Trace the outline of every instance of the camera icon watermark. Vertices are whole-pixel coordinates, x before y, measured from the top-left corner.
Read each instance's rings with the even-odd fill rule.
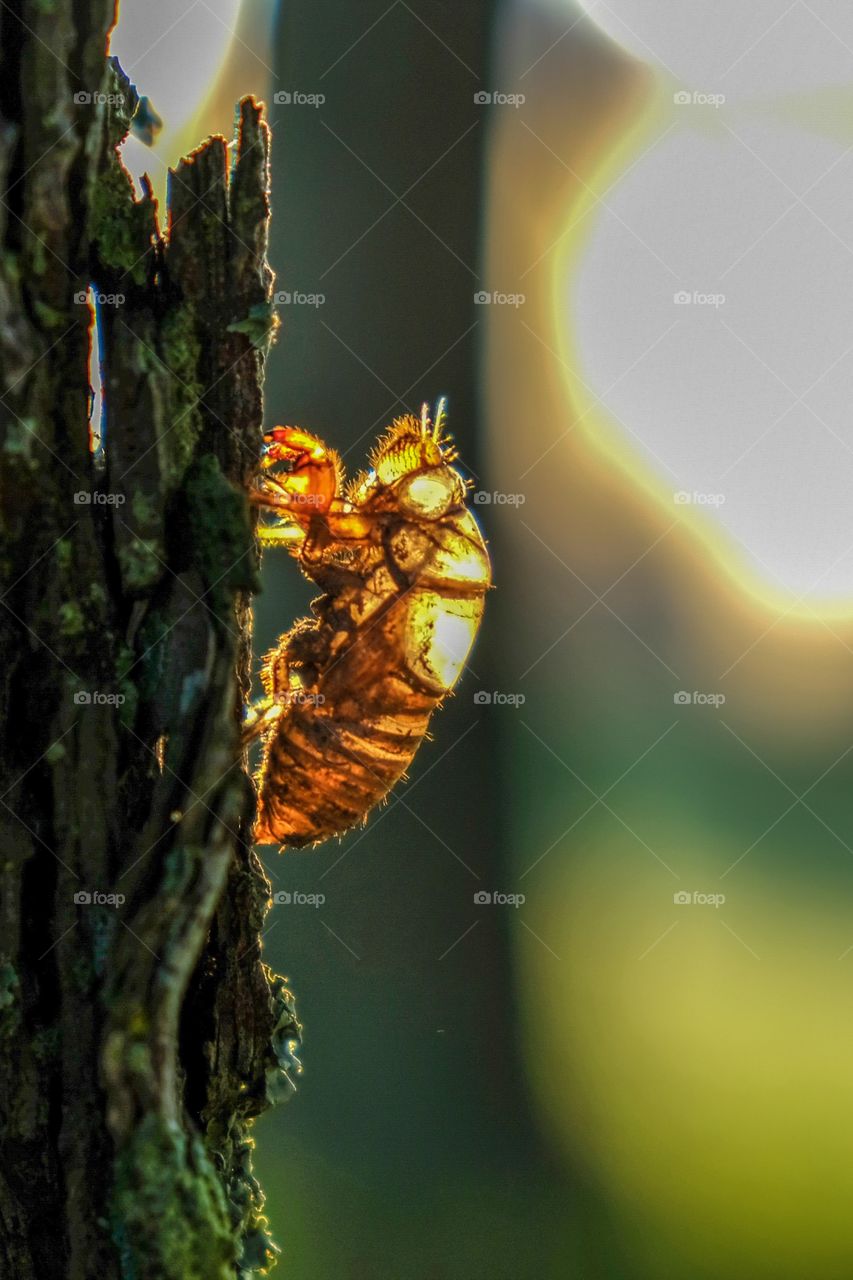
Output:
[[[98,490],[93,492],[81,491],[74,492],[73,501],[75,505],[116,506],[122,506],[126,501],[126,495],[119,493],[110,493]]]
[[[277,905],[286,905],[309,906],[317,909],[326,903],[326,896],[321,893],[312,893],[308,894],[297,891],[292,892],[286,891],[276,891],[273,895],[273,902]]]
[[[673,901],[675,905],[695,905],[712,906],[717,909],[726,903],[726,895],[721,893],[706,893],[699,891],[688,892],[684,891],[678,891],[673,894]]]
[[[102,92],[77,91],[73,95],[73,102],[78,105],[123,105],[125,101],[124,95],[117,93],[111,93],[107,94]]]
[[[693,691],[679,690],[673,696],[674,705],[684,706],[688,705],[711,706],[718,709],[726,703],[726,695],[722,693],[709,693],[695,690]]]
[[[81,290],[74,294],[73,299],[75,305],[87,305],[91,302],[99,306],[121,307],[126,301],[126,295],[119,293],[107,293]]]
[[[318,108],[326,102],[325,94],[316,92],[308,93],[297,90],[286,91],[282,90],[274,92],[273,99],[275,105],[284,105],[307,106]]]
[[[326,700],[325,694],[313,693],[297,687],[286,690],[275,697],[277,703],[284,706],[322,706]]]
[[[96,890],[81,890],[74,893],[73,898],[74,904],[80,906],[96,905],[117,908],[123,905],[126,901],[126,896],[119,893],[106,893]]]
[[[305,293],[297,291],[279,291],[274,294],[274,303],[279,306],[288,305],[313,307],[315,310],[326,303],[326,296],[321,293]]]
[[[477,690],[473,696],[474,705],[505,705],[517,707],[524,706],[527,697],[522,693],[506,693],[498,691]]]
[[[478,490],[473,495],[473,502],[477,505],[502,505],[519,507],[526,502],[526,495],[521,493],[510,493],[499,491],[488,491]]]
[[[517,308],[525,304],[527,296],[523,293],[480,290],[474,293],[473,300],[476,305],[486,305],[509,306]]]
[[[526,102],[526,95],[522,93],[508,93],[501,91],[476,91],[473,96],[474,105],[506,105],[517,109]]]
[[[673,502],[677,505],[687,505],[717,507],[722,506],[726,500],[726,495],[721,493],[709,493],[694,491],[678,491],[673,494]]]
[[[80,706],[100,706],[121,707],[126,701],[126,696],[122,694],[108,693],[97,690],[93,691],[79,690],[73,694],[73,704]]]
[[[677,106],[688,106],[693,105],[710,106],[717,110],[726,103],[726,95],[721,93],[709,93],[701,91],[693,91],[681,90],[673,93],[673,103]]]
[[[682,306],[691,305],[703,307],[711,307],[718,309],[726,303],[726,295],[722,293],[707,293],[696,290],[691,291],[679,290],[673,294],[673,304]]]
[[[509,894],[498,891],[481,891],[474,892],[473,899],[475,905],[487,905],[510,906],[517,909],[526,902],[526,894]]]

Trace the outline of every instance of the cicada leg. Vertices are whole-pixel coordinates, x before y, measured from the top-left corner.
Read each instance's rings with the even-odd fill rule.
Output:
[[[379,530],[384,526],[385,520],[382,514],[365,514],[358,511],[340,510],[332,509],[325,518],[325,523],[333,540],[347,545],[366,544],[375,541]]]
[[[277,524],[259,524],[257,528],[258,539],[262,546],[269,546],[294,545],[305,539],[305,530],[298,525],[285,519]]]
[[[316,437],[298,428],[284,426],[275,428],[264,436],[263,476],[249,497],[253,504],[274,512],[283,519],[282,526],[263,526],[259,531],[260,540],[267,545],[297,543],[301,535],[305,540],[300,553],[306,561],[319,560],[330,545],[340,543],[350,546],[370,544],[380,536],[384,517],[377,515],[369,516],[351,508],[338,496],[342,488],[343,472],[339,457]],[[286,472],[271,473],[269,469],[278,463],[290,464]]]
[[[264,453],[261,466],[266,470],[281,462],[289,464],[287,473],[266,476],[254,499],[262,504],[287,511],[300,523],[307,523],[315,516],[328,512],[337,496],[342,479],[341,464],[337,454],[328,450],[318,438],[298,428],[284,426],[275,428],[264,435]]]
[[[277,524],[262,524],[258,526],[258,536],[262,545],[286,546],[296,551],[306,563],[321,561],[328,547],[338,544],[349,547],[375,543],[381,536],[384,519],[382,515],[366,515],[356,511],[345,509],[341,501],[336,499],[331,510],[310,516],[306,519],[304,513],[294,510],[290,497],[279,492],[277,483],[272,487],[268,481],[262,481],[259,487],[251,491],[250,498],[254,505],[277,514],[282,521]]]
[[[242,725],[242,744],[244,748],[248,747],[254,740],[272,728],[284,709],[283,703],[271,697],[265,697],[254,702],[249,707]]]
[[[280,641],[277,647],[270,651],[264,659],[261,675],[265,695],[251,704],[244,719],[242,730],[244,747],[249,745],[254,739],[270,730],[290,704],[297,682],[291,674],[287,639],[286,635]]]

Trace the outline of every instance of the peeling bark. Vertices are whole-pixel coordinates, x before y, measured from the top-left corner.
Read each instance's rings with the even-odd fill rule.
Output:
[[[150,190],[137,199],[117,152],[137,105],[136,90],[104,51],[114,7],[104,0],[0,6],[0,852],[3,866],[0,947],[0,1275],[5,1279],[242,1280],[265,1272],[274,1255],[251,1167],[251,1121],[291,1090],[292,1049],[299,1032],[289,991],[260,959],[269,884],[249,844],[255,798],[240,755],[238,718],[249,685],[250,597],[257,584],[258,555],[244,491],[258,464],[264,356],[274,325],[268,264],[268,136],[261,109],[251,98],[241,102],[235,145],[212,137],[171,174],[167,225],[161,230]],[[88,367],[91,311],[78,298],[87,288],[124,302],[99,305],[105,417],[103,448],[90,448]]]

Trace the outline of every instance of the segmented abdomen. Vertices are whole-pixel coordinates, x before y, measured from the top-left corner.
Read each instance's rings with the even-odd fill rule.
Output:
[[[315,683],[286,708],[266,741],[259,783],[259,811],[255,837],[258,842],[301,847],[341,833],[360,823],[404,774],[426,732],[431,713],[442,700],[453,681],[444,686],[429,673],[429,651],[412,653],[412,620],[435,610],[436,593],[414,591],[399,599],[377,620],[357,631]],[[454,614],[462,609],[471,619],[473,636],[482,608],[483,591],[473,588],[446,606]],[[433,623],[426,642],[438,643],[438,627]],[[459,669],[468,653],[459,654]]]

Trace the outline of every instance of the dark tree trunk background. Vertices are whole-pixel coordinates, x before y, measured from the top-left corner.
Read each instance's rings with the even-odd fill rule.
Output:
[[[109,0],[13,0],[0,6],[0,629],[2,928],[0,948],[0,1269],[3,1279],[233,1280],[262,1272],[274,1257],[251,1164],[251,1120],[290,1090],[290,1048],[298,1032],[290,994],[262,962],[260,941],[270,888],[248,840],[254,800],[239,750],[239,711],[248,688],[249,598],[256,581],[257,555],[244,490],[258,462],[264,353],[273,328],[267,243],[268,136],[257,104],[243,101],[232,155],[222,137],[209,140],[171,175],[168,229],[160,232],[150,192],[138,200],[115,152],[137,105],[136,91],[103,52],[114,12]],[[105,412],[104,448],[90,450],[88,368],[91,312],[78,298],[89,287],[111,299],[99,306]]]

